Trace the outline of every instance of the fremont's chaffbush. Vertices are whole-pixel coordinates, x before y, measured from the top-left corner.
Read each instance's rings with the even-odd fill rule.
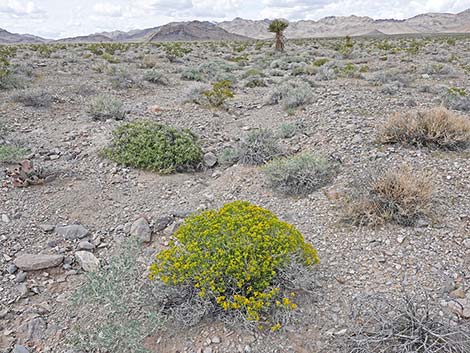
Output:
[[[298,306],[293,302],[295,286],[299,286],[294,274],[287,270],[299,265],[304,269],[310,269],[319,262],[316,250],[304,240],[302,234],[291,225],[280,220],[270,211],[243,201],[235,201],[224,206],[219,210],[209,210],[188,218],[175,234],[175,241],[171,243],[169,248],[159,253],[150,269],[150,277],[162,281],[166,287],[191,286],[194,292],[207,303],[212,303],[219,312],[236,312],[249,321],[276,330],[283,324],[275,312],[282,311],[293,311]]]

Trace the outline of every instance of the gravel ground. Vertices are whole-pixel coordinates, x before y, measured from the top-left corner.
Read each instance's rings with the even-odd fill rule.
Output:
[[[241,54],[220,43],[192,43],[192,52],[176,62],[169,62],[160,48],[141,45],[115,55],[122,63],[110,64],[80,46],[58,49],[47,59],[29,47],[20,47],[12,63],[26,65],[33,69],[34,76],[26,89],[41,88],[54,96],[50,107],[28,107],[12,100],[13,91],[0,91],[0,122],[8,127],[2,139],[31,149],[28,158],[56,178],[43,185],[20,188],[11,186],[6,172],[0,172],[3,183],[0,194],[0,350],[10,352],[15,344],[27,346],[30,352],[70,352],[67,341],[74,324],[90,313],[71,313],[66,302],[83,280],[83,270],[74,257],[85,239],[93,245],[92,253],[103,262],[118,248],[132,221],[144,215],[154,227],[158,220],[167,215],[185,215],[200,209],[217,208],[230,201],[244,199],[271,210],[282,219],[294,224],[318,250],[321,262],[318,268],[318,291],[299,304],[302,320],[276,333],[254,332],[208,320],[188,330],[174,328],[156,333],[146,340],[152,352],[345,352],[340,343],[350,328],[350,304],[355,297],[368,293],[399,293],[403,288],[412,293],[425,290],[445,311],[454,289],[463,289],[470,311],[470,192],[469,150],[455,152],[377,143],[376,130],[392,113],[441,105],[442,93],[449,87],[466,88],[470,95],[470,38],[462,37],[453,46],[439,38],[426,39],[418,54],[376,48],[378,39],[360,39],[346,58],[332,48],[343,40],[311,40],[288,42],[285,54],[271,56],[272,49],[267,46],[257,50],[252,43]],[[285,197],[269,189],[260,168],[241,165],[226,167],[217,164],[200,172],[162,176],[149,172],[119,166],[101,156],[100,151],[109,144],[112,130],[123,122],[113,120],[95,121],[87,113],[87,105],[93,96],[103,92],[119,97],[128,111],[125,122],[143,117],[189,129],[199,135],[205,151],[217,154],[226,146],[232,146],[249,131],[261,127],[278,131],[284,123],[301,123],[303,127],[295,136],[281,141],[291,151],[314,151],[341,160],[339,173],[331,184],[305,197]],[[431,173],[435,189],[432,217],[411,227],[388,224],[377,227],[354,227],[342,221],[341,195],[347,195],[350,183],[370,169],[399,166],[404,163]],[[239,78],[250,68],[263,69],[263,60],[269,62],[264,69],[267,87],[246,88],[241,78],[234,89],[235,97],[227,102],[227,109],[211,109],[192,103],[182,104],[183,97],[196,83],[180,79],[182,69],[217,59],[228,59],[247,54],[247,66],[235,65],[232,74]],[[266,105],[271,92],[283,80],[292,78],[294,67],[312,62],[319,57],[327,57],[340,70],[348,63],[369,68],[353,78],[339,74],[335,79],[321,80],[319,74],[309,73],[297,78],[311,81],[311,102],[288,113],[279,105]],[[25,272],[15,268],[14,261],[24,253],[63,255],[60,266]],[[125,67],[137,83],[129,89],[112,89],[108,72],[97,72],[98,67]],[[144,57],[153,58],[157,69],[169,79],[169,85],[152,84],[142,80]],[[146,261],[167,243],[169,231],[156,233],[142,253]],[[81,224],[90,232],[82,239],[66,239],[58,233],[57,226]],[[300,58],[279,72],[284,76],[274,76],[271,61]],[[385,73],[392,73],[388,82],[375,84],[373,77]],[[432,65],[450,67],[450,72],[435,74],[429,71]],[[389,41],[394,48],[412,40],[396,38]],[[1,169],[11,169],[14,165],[4,162]],[[383,88],[396,86],[391,95]],[[405,76],[404,84],[395,80]],[[468,119],[469,112],[461,111]]]

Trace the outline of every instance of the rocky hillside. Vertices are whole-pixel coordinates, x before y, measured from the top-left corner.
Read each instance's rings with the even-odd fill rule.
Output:
[[[286,32],[287,38],[324,37],[329,37],[350,35],[351,36],[366,35],[370,33],[399,34],[442,33],[470,33],[470,9],[457,14],[435,13],[422,14],[405,20],[383,19],[375,20],[369,17],[352,16],[342,17],[331,16],[315,21],[311,20],[292,22]],[[219,23],[218,26],[230,32],[258,39],[265,39],[273,36],[266,30],[270,20],[265,19],[256,21],[237,18],[236,19]]]
[[[46,41],[45,39],[33,35],[27,34],[22,34],[12,33],[0,28],[0,43],[6,44],[13,43],[42,43]]]

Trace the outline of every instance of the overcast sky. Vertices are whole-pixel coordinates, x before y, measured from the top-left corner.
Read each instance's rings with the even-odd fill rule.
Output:
[[[309,19],[317,20],[326,16],[358,15],[376,18],[392,18],[401,19],[427,12],[444,12],[457,13],[470,7],[470,0],[415,0],[409,1],[397,0],[229,0],[67,0],[0,0],[0,28],[17,33],[30,33],[49,38],[57,38],[81,35],[104,31],[125,30],[153,27],[173,21],[180,21],[197,19],[215,21],[230,20],[237,16],[249,19],[258,19],[282,17],[290,20]]]

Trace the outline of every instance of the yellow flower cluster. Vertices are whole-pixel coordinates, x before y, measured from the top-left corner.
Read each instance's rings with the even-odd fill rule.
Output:
[[[301,258],[307,267],[319,262],[316,250],[304,240],[300,232],[291,225],[281,221],[270,211],[243,201],[236,201],[225,205],[219,211],[211,210],[189,217],[174,235],[176,239],[168,249],[159,253],[150,269],[151,278],[158,278],[168,285],[174,285],[191,283],[197,288],[201,297],[214,299],[225,310],[241,310],[250,321],[260,321],[266,319],[265,315],[271,308],[280,307],[294,311],[297,305],[288,298],[282,297],[280,293],[281,289],[273,286],[272,282],[279,269],[288,264],[293,255]]]

